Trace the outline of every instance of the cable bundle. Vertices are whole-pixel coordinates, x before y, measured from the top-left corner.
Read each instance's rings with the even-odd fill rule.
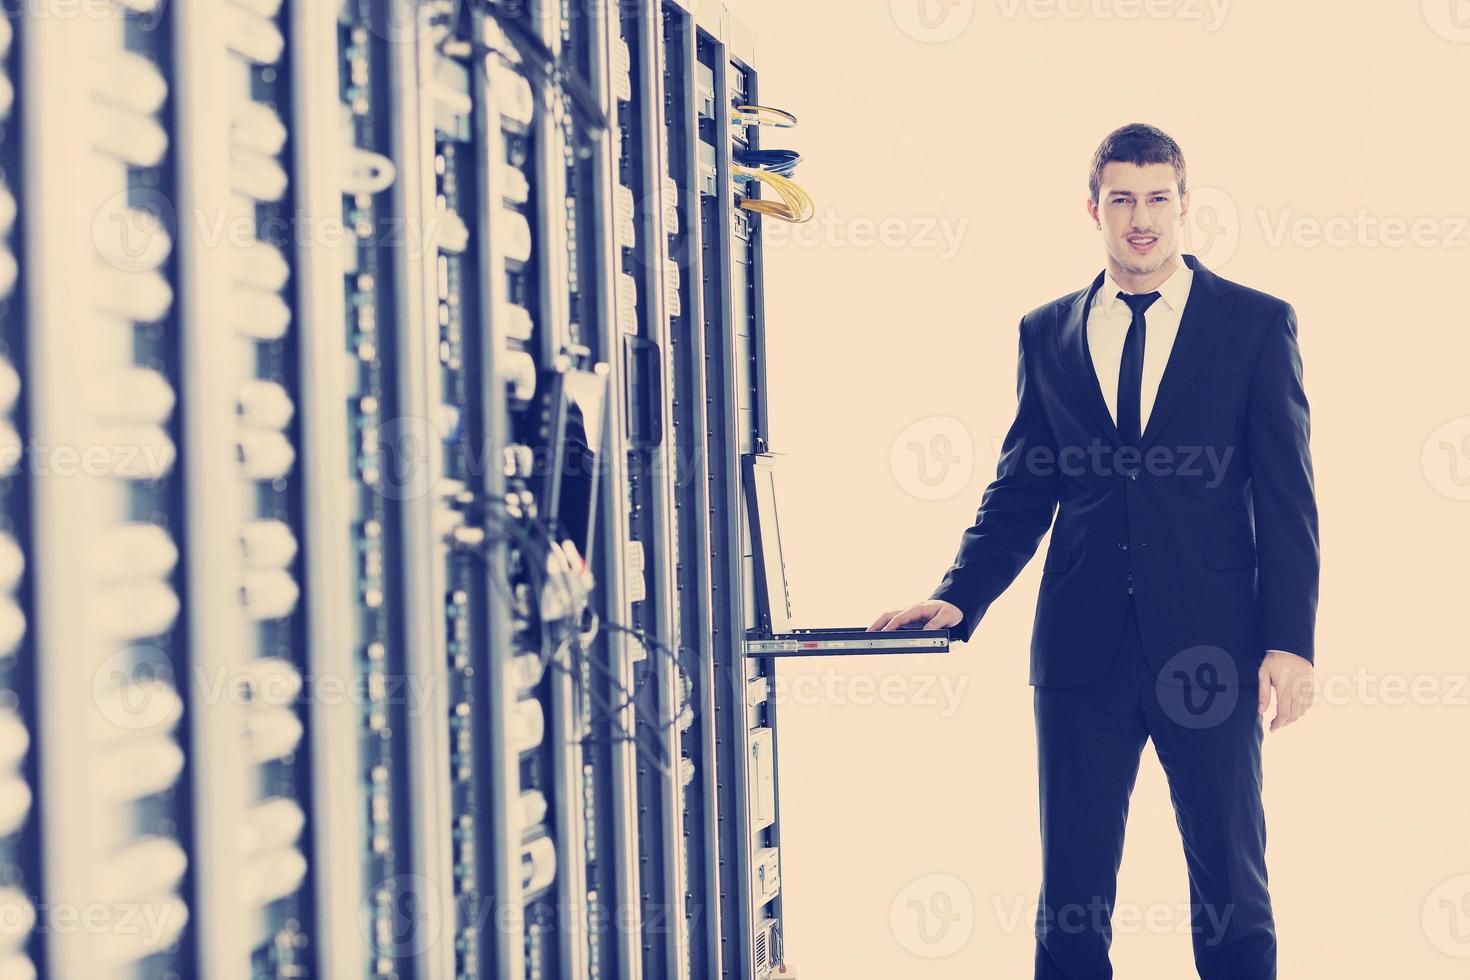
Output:
[[[733,173],[736,178],[768,185],[778,196],[779,200],[748,197],[739,201],[739,207],[747,211],[794,223],[805,223],[814,216],[814,204],[809,194],[791,179],[801,159],[800,153],[789,149],[737,148],[733,152]],[[775,107],[750,104],[736,104],[732,116],[732,124],[737,128],[766,125],[778,128],[790,128],[798,123],[793,113]]]
[[[808,222],[814,215],[814,204],[809,194],[792,180],[773,172],[736,165],[733,170],[737,177],[742,177],[767,184],[776,192],[780,200],[749,198],[740,201],[739,206],[743,209],[794,223]]]
[[[584,562],[572,547],[567,553],[556,530],[532,514],[509,512],[505,501],[466,492],[454,503],[471,520],[447,541],[456,552],[488,560],[488,536],[502,536],[520,547],[524,561],[522,569],[533,585],[527,595],[535,611],[539,673],[549,668],[565,673],[572,681],[580,727],[588,732],[581,741],[629,742],[648,764],[671,778],[677,778],[679,761],[676,749],[678,726],[691,716],[697,651],[685,646],[673,647],[645,630],[600,618],[588,603],[591,581]],[[651,666],[630,689],[621,684],[615,674],[589,650],[600,629],[628,635],[653,654],[668,659],[680,678],[678,700],[666,714],[658,691],[644,689],[656,672]],[[587,682],[583,667],[598,672],[615,696],[610,702]],[[512,602],[516,600],[510,583],[490,575],[490,584]],[[625,709],[634,708],[631,731]],[[608,735],[597,734],[604,727],[612,730]]]
[[[791,177],[801,159],[800,154],[793,150],[785,149],[736,149],[733,154],[735,163],[777,174],[784,177]]]

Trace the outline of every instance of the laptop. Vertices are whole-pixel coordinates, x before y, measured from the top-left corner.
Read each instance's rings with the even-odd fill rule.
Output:
[[[745,650],[747,657],[940,653],[949,651],[949,629],[923,629],[917,624],[887,631],[868,631],[865,626],[796,628],[793,624],[789,582],[782,548],[776,490],[779,457],[768,452],[743,455],[743,489],[753,558],[756,624],[746,631]]]

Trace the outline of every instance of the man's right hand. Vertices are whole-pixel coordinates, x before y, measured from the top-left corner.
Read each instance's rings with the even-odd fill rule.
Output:
[[[915,621],[923,622],[924,629],[938,629],[951,627],[962,622],[964,613],[954,604],[938,599],[928,599],[901,611],[889,611],[882,614],[868,627],[868,631],[893,630]]]

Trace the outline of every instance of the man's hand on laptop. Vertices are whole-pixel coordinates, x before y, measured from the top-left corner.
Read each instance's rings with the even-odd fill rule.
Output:
[[[925,629],[939,629],[953,626],[963,621],[963,613],[957,606],[943,600],[928,599],[901,611],[887,611],[881,615],[868,627],[868,631],[892,630],[917,622]]]

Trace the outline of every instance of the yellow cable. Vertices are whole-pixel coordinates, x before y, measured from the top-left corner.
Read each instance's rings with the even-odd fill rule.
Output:
[[[739,165],[734,165],[734,173],[768,184],[781,197],[780,201],[750,198],[741,201],[739,206],[744,209],[794,223],[805,223],[814,216],[814,202],[806,191],[790,179],[771,172]]]

